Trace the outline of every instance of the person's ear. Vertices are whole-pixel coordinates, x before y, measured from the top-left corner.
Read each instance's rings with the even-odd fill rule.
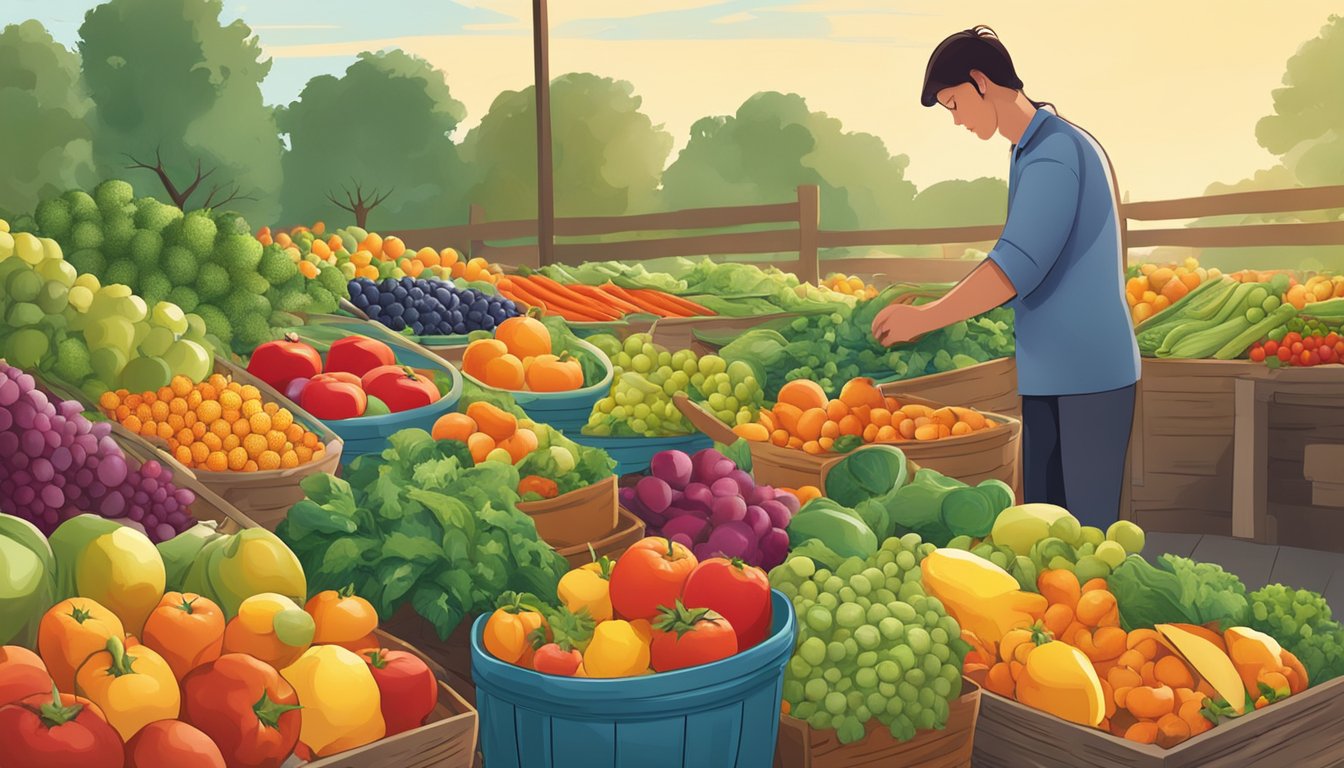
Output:
[[[978,94],[983,98],[987,95],[989,80],[979,69],[973,69],[969,73],[973,84],[977,90]]]

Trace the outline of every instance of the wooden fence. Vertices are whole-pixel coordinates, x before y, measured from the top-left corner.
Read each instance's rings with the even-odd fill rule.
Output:
[[[601,241],[556,243],[555,261],[565,264],[611,260],[636,261],[675,256],[720,256],[746,254],[797,254],[797,259],[773,262],[805,281],[815,282],[822,270],[868,275],[895,273],[903,281],[953,281],[962,278],[977,262],[958,258],[849,257],[820,259],[820,250],[864,247],[982,245],[994,242],[1002,231],[999,225],[961,227],[858,230],[820,230],[819,188],[814,185],[798,186],[795,201],[765,205],[702,208],[633,215],[559,218],[555,223],[556,238],[605,238]],[[1238,193],[1123,204],[1121,210],[1122,241],[1127,249],[1153,246],[1216,247],[1344,245],[1344,221],[1134,229],[1130,221],[1168,221],[1206,217],[1344,209],[1344,185]],[[497,263],[538,266],[535,219],[488,221],[481,206],[472,205],[466,225],[394,232],[411,246],[455,247]],[[491,241],[530,240],[535,242],[519,245],[490,245]],[[756,231],[704,233],[711,230],[757,227]],[[659,233],[640,240],[639,233]]]

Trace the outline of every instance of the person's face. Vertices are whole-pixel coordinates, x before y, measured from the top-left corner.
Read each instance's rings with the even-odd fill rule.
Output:
[[[946,88],[938,92],[937,99],[951,114],[956,125],[964,127],[983,140],[991,139],[997,130],[997,115],[988,99],[984,98],[974,83],[964,83],[957,86]]]

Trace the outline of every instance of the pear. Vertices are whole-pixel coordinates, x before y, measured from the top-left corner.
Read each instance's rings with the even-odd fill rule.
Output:
[[[201,522],[169,540],[160,543],[156,546],[164,562],[166,574],[166,586],[169,591],[185,591],[184,582],[188,572],[206,545],[212,540],[224,535],[218,532],[217,525],[211,522]]]
[[[123,527],[114,521],[92,514],[81,514],[65,521],[52,533],[49,540],[56,566],[56,601],[78,596],[93,597],[80,594],[77,583],[78,565],[87,546],[100,536],[110,533]]]
[[[290,549],[272,532],[263,528],[249,528],[235,535],[227,545],[212,552],[206,571],[208,579],[215,590],[218,602],[229,619],[236,615],[240,604],[247,598],[260,593],[275,593],[289,597],[301,603],[307,598],[307,584],[302,565]]]
[[[96,601],[118,616],[127,632],[138,637],[149,615],[158,604],[165,590],[166,578],[164,563],[153,543],[142,533],[126,526],[117,526],[117,530],[98,536],[83,551],[76,566],[76,584],[80,595]]]

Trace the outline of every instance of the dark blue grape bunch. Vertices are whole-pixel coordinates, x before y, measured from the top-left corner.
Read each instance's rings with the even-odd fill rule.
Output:
[[[398,332],[408,329],[415,335],[462,335],[481,330],[491,331],[506,319],[522,314],[516,304],[510,300],[471,289],[460,289],[449,282],[404,277],[400,279],[387,278],[377,282],[364,278],[350,280],[348,287],[351,302],[373,319]]]

